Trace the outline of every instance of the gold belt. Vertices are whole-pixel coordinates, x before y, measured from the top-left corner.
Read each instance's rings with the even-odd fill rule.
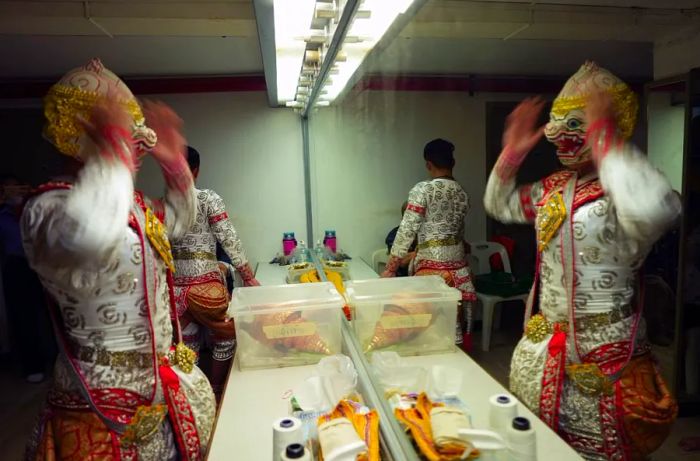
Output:
[[[209,252],[203,251],[192,252],[188,251],[176,251],[172,253],[176,260],[202,260],[217,261],[217,258],[215,254]]]
[[[151,353],[140,352],[136,351],[109,351],[103,348],[98,348],[73,344],[72,349],[75,354],[77,359],[83,362],[93,363],[97,365],[106,366],[147,369],[153,367],[153,357]]]
[[[604,327],[618,322],[632,315],[633,311],[631,306],[627,305],[604,313],[592,314],[584,315],[576,319],[576,327],[577,331],[581,331]],[[529,319],[525,329],[525,334],[532,342],[537,343],[542,341],[558,327],[560,331],[568,332],[569,328],[568,321],[560,322],[550,322],[540,313],[534,315]]]
[[[418,249],[422,249],[438,247],[451,246],[461,244],[462,240],[455,237],[447,237],[449,238],[441,239],[429,240],[419,244],[417,246]]]

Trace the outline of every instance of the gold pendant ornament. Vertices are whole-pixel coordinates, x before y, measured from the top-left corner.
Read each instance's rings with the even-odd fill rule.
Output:
[[[146,234],[153,247],[163,260],[170,271],[174,273],[175,271],[174,262],[170,244],[165,227],[161,221],[157,218],[150,208],[146,208]]]
[[[614,391],[612,382],[608,378],[602,371],[598,365],[593,363],[585,363],[581,364],[574,364],[566,366],[566,371],[568,376],[576,385],[582,393],[593,396],[599,396],[603,394],[607,395],[611,395]]]
[[[538,212],[537,221],[537,229],[538,251],[543,251],[555,235],[567,217],[567,211],[561,192],[555,192],[550,195],[545,204]]]
[[[176,346],[174,354],[172,358],[172,362],[180,368],[184,372],[188,374],[193,370],[196,361],[197,353],[191,349],[182,342],[179,342]]]
[[[168,410],[166,405],[161,404],[155,405],[147,405],[139,406],[130,421],[121,439],[121,446],[126,447],[134,445],[141,445],[151,437],[159,430]]]

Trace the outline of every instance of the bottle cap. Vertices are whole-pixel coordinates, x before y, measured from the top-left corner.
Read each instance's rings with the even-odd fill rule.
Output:
[[[290,428],[294,426],[294,421],[290,419],[284,419],[279,423],[281,428]]]
[[[525,431],[529,430],[531,426],[529,421],[527,418],[521,417],[515,417],[513,420],[512,425],[513,429],[521,431]]]
[[[504,395],[501,395],[496,398],[497,402],[501,404],[506,404],[510,403],[510,399],[509,397]]]
[[[305,452],[303,445],[298,443],[294,443],[287,446],[285,452],[287,458],[292,459],[300,459],[304,456]]]

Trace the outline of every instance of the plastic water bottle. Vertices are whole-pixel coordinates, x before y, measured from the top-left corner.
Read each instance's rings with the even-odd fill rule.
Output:
[[[284,255],[287,256],[291,255],[297,245],[297,241],[295,238],[294,232],[284,232],[282,243]]]
[[[295,249],[292,254],[292,263],[299,263],[310,262],[312,261],[311,254],[304,241],[299,241],[298,245]]]
[[[337,251],[337,243],[336,234],[335,230],[325,230],[324,244],[334,255]]]

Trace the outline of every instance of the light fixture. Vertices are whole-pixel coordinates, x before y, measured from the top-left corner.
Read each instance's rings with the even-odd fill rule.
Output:
[[[355,17],[349,29],[343,45],[343,52],[346,57],[346,61],[342,63],[335,62],[339,72],[334,77],[332,82],[326,82],[323,88],[327,90],[326,98],[333,100],[342,92],[350,79],[368,54],[378,43],[400,14],[405,13],[414,0],[364,0],[360,9],[371,12],[368,17]]]
[[[397,18],[413,4],[415,0],[274,0],[274,34],[276,62],[277,105],[307,109],[310,105],[316,107],[329,105],[344,89],[370,51],[374,48]],[[323,101],[316,101],[322,93]]]
[[[294,100],[300,72],[302,68],[304,56],[306,49],[306,42],[298,38],[310,35],[316,0],[275,0],[273,5],[274,11],[274,30],[276,58],[276,83],[278,104],[282,105]]]

